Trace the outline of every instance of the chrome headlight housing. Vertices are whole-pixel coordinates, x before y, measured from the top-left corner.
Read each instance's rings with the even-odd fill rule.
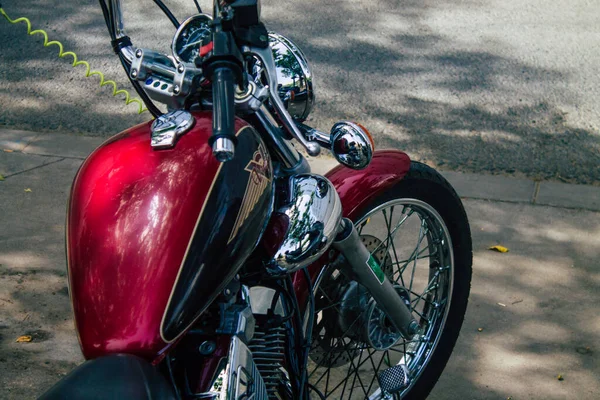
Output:
[[[278,86],[277,89],[279,95],[291,116],[297,121],[301,122],[305,120],[312,110],[314,103],[314,95],[312,74],[308,65],[306,58],[300,49],[289,39],[272,31],[269,35],[269,42],[273,53],[273,57],[276,65]]]

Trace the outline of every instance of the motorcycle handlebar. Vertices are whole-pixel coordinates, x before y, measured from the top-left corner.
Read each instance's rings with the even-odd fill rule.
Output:
[[[213,107],[213,134],[211,138],[211,143],[214,156],[221,162],[225,162],[230,160],[234,157],[236,136],[234,131],[235,113],[234,91],[235,89],[235,75],[233,71],[230,67],[224,65],[218,67],[213,71],[211,79],[212,83]]]

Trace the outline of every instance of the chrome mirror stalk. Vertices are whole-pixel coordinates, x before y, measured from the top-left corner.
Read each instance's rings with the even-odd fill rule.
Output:
[[[320,154],[321,146],[316,142],[307,140],[299,129],[291,116],[286,109],[277,91],[277,74],[274,60],[271,48],[269,47],[263,49],[255,47],[249,48],[252,54],[258,58],[264,67],[267,75],[270,97],[270,101],[274,108],[285,130],[303,145],[310,156],[316,156]]]

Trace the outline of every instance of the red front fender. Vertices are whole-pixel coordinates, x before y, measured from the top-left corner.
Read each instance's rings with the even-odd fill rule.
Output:
[[[344,216],[353,219],[367,206],[377,197],[403,179],[410,167],[410,158],[403,152],[396,150],[381,150],[375,152],[372,160],[369,166],[362,170],[354,170],[340,165],[334,168],[325,175],[334,184],[342,202]]]

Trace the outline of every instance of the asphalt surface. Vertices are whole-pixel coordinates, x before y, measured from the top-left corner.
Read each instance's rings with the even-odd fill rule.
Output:
[[[306,1],[263,1],[263,17],[269,28],[291,37],[305,51],[314,71],[318,103],[309,122],[326,132],[338,119],[360,120],[375,135],[379,146],[405,149],[411,156],[443,169],[600,185],[600,113],[597,105],[600,83],[597,67],[600,63],[600,3],[587,0],[556,1],[544,0],[456,0]],[[25,25],[13,26],[2,20],[0,24],[0,125],[14,129],[69,132],[90,135],[110,135],[149,117],[135,115],[135,105],[125,106],[122,101],[110,98],[111,87],[98,88],[97,77],[82,79],[83,66],[74,71],[66,60],[57,60],[55,47],[42,48],[42,39],[25,36]],[[97,1],[32,0],[27,2],[7,1],[2,3],[11,17],[28,16],[35,27],[46,29],[52,39],[56,39],[125,88],[129,84],[111,50]],[[174,29],[150,1],[125,1],[126,26],[136,45],[167,52]],[[195,11],[192,0],[175,0],[169,1],[181,21]]]
[[[600,389],[598,294],[600,290],[600,188],[596,187],[454,172],[444,174],[463,199],[471,225],[474,254],[473,278],[468,310],[457,346],[448,365],[430,397],[435,400],[474,399],[597,399]],[[66,203],[72,180],[81,162],[104,138],[69,134],[0,130],[0,173],[4,178],[0,183],[0,360],[0,399],[36,398],[83,360],[78,346],[68,294],[64,248],[64,227]],[[329,157],[310,160],[316,173],[323,173],[336,164]],[[509,253],[492,252],[487,248],[498,244],[509,248]],[[15,342],[21,335],[30,335],[33,341],[26,343]]]

